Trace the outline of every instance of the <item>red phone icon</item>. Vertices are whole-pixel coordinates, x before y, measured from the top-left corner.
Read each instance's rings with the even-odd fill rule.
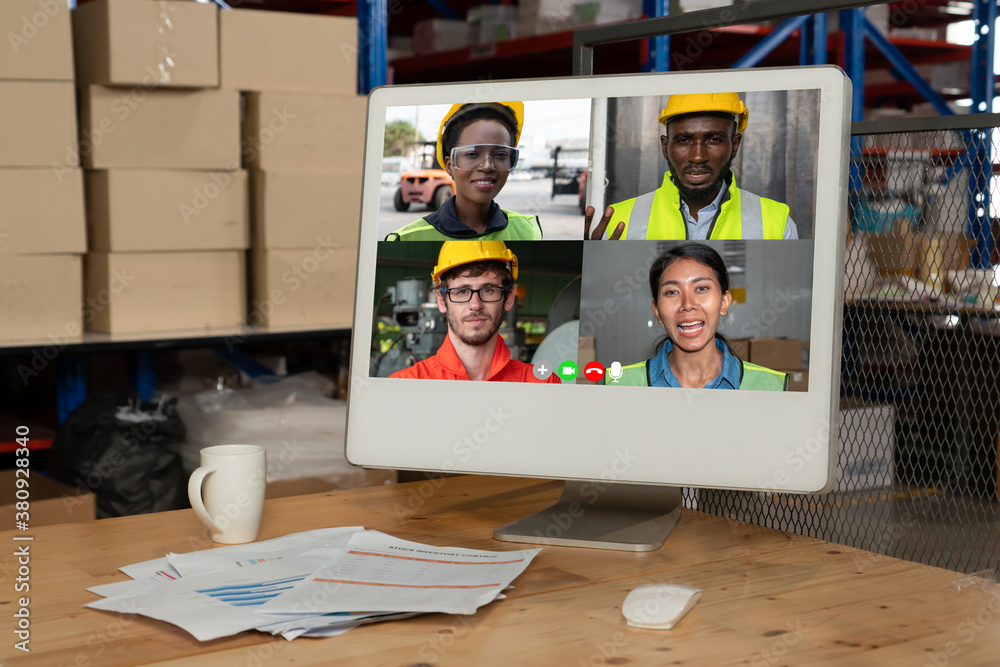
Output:
[[[606,371],[602,364],[596,361],[587,363],[584,369],[584,375],[587,380],[594,382],[600,381]]]

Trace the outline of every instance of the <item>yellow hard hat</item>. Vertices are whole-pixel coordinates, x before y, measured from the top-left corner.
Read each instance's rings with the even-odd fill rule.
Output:
[[[431,275],[435,285],[440,285],[440,275],[453,268],[472,263],[487,261],[500,261],[508,264],[514,280],[518,277],[518,266],[517,259],[513,252],[507,248],[503,241],[493,241],[472,240],[468,241],[447,241],[443,243],[439,253],[438,262]]]
[[[709,93],[705,94],[693,94],[671,95],[666,106],[662,111],[658,121],[665,126],[674,117],[685,114],[703,112],[710,112],[732,114],[738,117],[738,123],[737,133],[742,133],[746,128],[748,123],[749,111],[736,93]]]
[[[475,109],[487,107],[495,109],[501,113],[510,117],[515,121],[516,130],[514,142],[516,148],[521,135],[524,117],[524,106],[522,101],[507,101],[505,102],[454,104],[443,118],[440,125],[437,139],[436,154],[439,165],[444,168],[444,160],[442,139],[446,126],[457,117]]]

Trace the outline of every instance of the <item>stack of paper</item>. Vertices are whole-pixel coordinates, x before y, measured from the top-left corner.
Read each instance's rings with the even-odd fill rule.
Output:
[[[272,540],[165,557],[119,568],[134,579],[87,589],[105,598],[85,605],[91,608],[143,615],[173,623],[203,641],[255,629],[292,639],[299,636],[334,636],[365,623],[403,618],[426,612],[473,614],[481,606],[501,596],[502,592],[528,565],[540,549],[500,552],[438,547],[400,540],[379,532],[350,527],[307,531]]]

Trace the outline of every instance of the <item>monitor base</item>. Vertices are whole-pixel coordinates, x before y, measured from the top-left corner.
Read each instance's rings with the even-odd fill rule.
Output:
[[[632,551],[654,551],[662,545],[680,519],[682,508],[681,487],[566,481],[559,501],[553,506],[495,529],[493,535],[494,539],[512,542]]]

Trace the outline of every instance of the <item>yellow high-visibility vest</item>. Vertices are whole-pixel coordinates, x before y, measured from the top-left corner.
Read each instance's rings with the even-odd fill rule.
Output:
[[[614,214],[607,228],[609,234],[623,221],[626,225],[621,240],[650,240],[671,239],[682,240],[687,238],[687,226],[680,208],[680,192],[667,172],[661,187],[654,191],[613,205]],[[728,196],[722,203],[708,239],[783,239],[790,208],[785,204],[761,197],[736,187],[734,178],[729,178]]]
[[[542,240],[542,230],[537,216],[524,215],[504,210],[508,220],[508,224],[504,229],[479,236],[457,237],[449,236],[441,232],[427,222],[424,218],[408,224],[387,236],[385,241],[435,241],[464,240]]]
[[[756,390],[787,391],[788,374],[740,360],[741,368],[739,390]],[[604,377],[604,384],[609,385],[615,384],[623,386],[651,386],[651,381],[649,375],[649,360],[623,367],[621,376],[615,381],[611,378],[610,369],[606,369]]]

